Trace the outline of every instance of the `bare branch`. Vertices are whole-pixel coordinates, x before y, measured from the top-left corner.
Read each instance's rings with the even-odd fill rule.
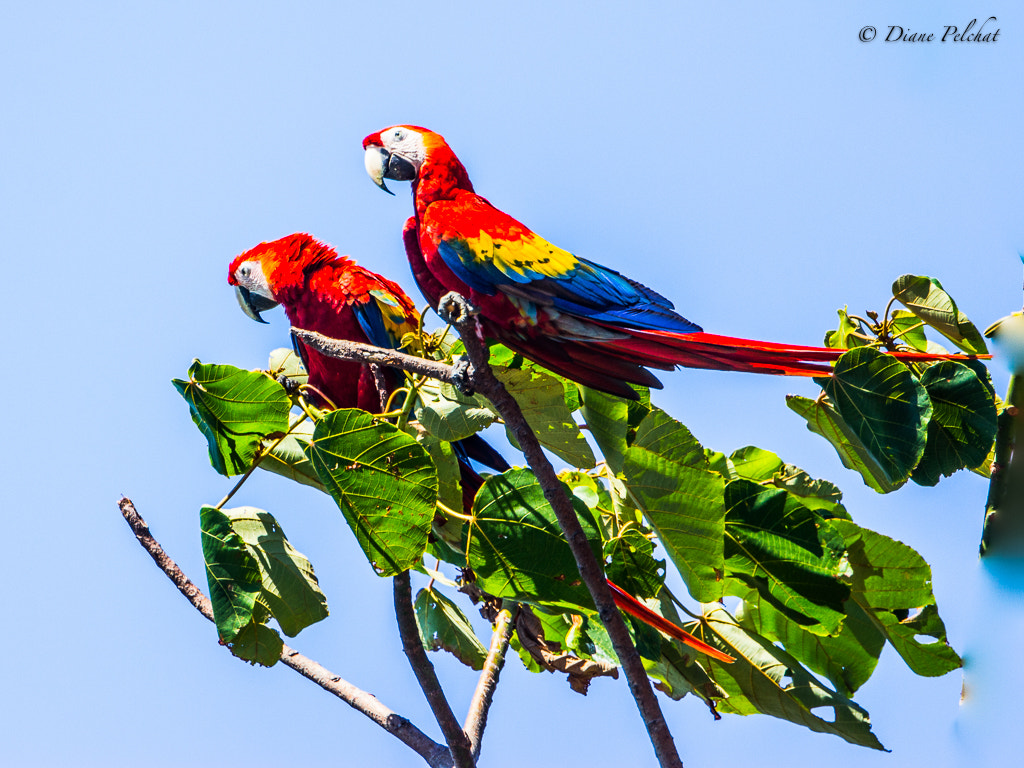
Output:
[[[340,699],[379,725],[419,754],[433,768],[449,768],[453,765],[450,752],[446,747],[433,741],[408,720],[383,705],[372,695],[358,688],[292,648],[284,644],[280,661]],[[152,535],[146,522],[136,510],[131,499],[122,498],[119,503],[121,513],[142,546],[151,556],[157,565],[196,609],[210,621],[214,620],[211,602],[166,553]]]
[[[396,616],[404,650],[420,686],[449,746],[456,768],[473,768],[474,762],[469,739],[456,719],[446,698],[422,643],[416,621],[412,600],[410,576],[407,570],[393,577]]]
[[[464,729],[470,740],[474,760],[478,760],[489,710],[504,662],[505,657],[514,628],[512,613],[507,609],[501,609],[495,619],[495,627],[488,652],[469,709]]]
[[[340,359],[387,366],[450,382],[452,377],[452,368],[446,364],[413,356],[390,349],[386,349],[366,344],[335,339],[310,331],[293,327],[291,332],[303,343],[327,356]]]

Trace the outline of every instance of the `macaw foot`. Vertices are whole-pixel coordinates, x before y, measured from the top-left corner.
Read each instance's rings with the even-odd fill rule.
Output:
[[[281,374],[276,377],[276,381],[283,387],[288,395],[291,396],[298,392],[301,385],[301,382],[284,374]]]
[[[453,361],[451,383],[460,393],[468,397],[472,396],[476,393],[471,380],[473,370],[472,365],[468,358],[461,356],[457,356]]]
[[[478,310],[466,299],[460,293],[452,291],[441,297],[437,310],[442,320],[453,325],[457,326],[478,314]]]

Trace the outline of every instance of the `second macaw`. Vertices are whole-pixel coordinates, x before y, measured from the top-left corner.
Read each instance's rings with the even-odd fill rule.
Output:
[[[830,364],[847,350],[772,343],[709,334],[676,312],[671,301],[628,277],[557,247],[475,193],[466,170],[442,136],[419,126],[397,125],[369,135],[363,141],[366,168],[373,181],[387,192],[384,180],[412,181],[415,213],[405,224],[404,241],[415,279],[433,307],[446,292],[458,291],[477,308],[483,333],[573,381],[631,399],[637,398],[629,383],[661,388],[660,382],[647,368],[670,370],[677,366],[788,375],[827,376],[832,372]],[[898,352],[900,356],[930,361],[944,356]]]
[[[263,243],[235,257],[229,268],[229,284],[234,285],[241,308],[251,319],[265,323],[260,314],[281,304],[293,326],[317,332],[332,338],[367,343],[386,348],[396,348],[405,333],[417,330],[419,318],[412,301],[397,284],[359,265],[307,234],[294,234],[275,241]],[[331,358],[298,342],[297,346],[309,373],[309,383],[325,406],[356,407],[375,412],[380,408],[380,396],[370,369],[364,364]],[[478,436],[455,445],[459,455],[464,504],[468,514],[483,480],[465,460],[470,457],[499,472],[510,468],[503,458]],[[723,662],[733,658],[706,644],[647,608],[632,596],[609,582],[619,608],[690,646]],[[390,387],[397,384],[393,371],[385,374]]]

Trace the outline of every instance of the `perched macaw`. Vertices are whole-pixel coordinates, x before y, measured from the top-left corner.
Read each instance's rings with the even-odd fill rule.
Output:
[[[476,193],[462,164],[441,135],[420,127],[399,125],[372,134],[363,139],[365,166],[374,183],[386,191],[385,179],[412,182],[415,212],[405,225],[404,242],[417,284],[434,307],[449,290],[459,292],[478,309],[483,333],[569,379],[627,398],[637,397],[626,382],[660,388],[660,382],[647,368],[670,370],[677,366],[788,375],[818,376],[831,374],[830,366],[845,350],[763,342],[704,333],[700,326],[677,314],[670,300],[613,270],[577,256],[550,243]],[[899,356],[928,361],[944,356],[899,352]]]
[[[307,234],[294,234],[269,243],[263,243],[237,256],[230,265],[228,282],[234,287],[244,313],[258,322],[265,322],[259,314],[282,304],[292,325],[338,339],[362,342],[395,349],[404,333],[417,330],[419,318],[413,303],[400,286],[364,268]],[[371,370],[364,364],[330,358],[298,342],[296,344],[308,371],[310,385],[335,407],[357,407],[377,412],[381,401]],[[459,455],[464,504],[468,512],[483,481],[467,462],[470,457],[499,472],[510,468],[501,456],[476,435],[455,445]],[[731,657],[707,645],[647,608],[635,598],[609,582],[617,603],[622,610],[720,660],[732,661]],[[389,386],[396,385],[393,372],[387,372]]]

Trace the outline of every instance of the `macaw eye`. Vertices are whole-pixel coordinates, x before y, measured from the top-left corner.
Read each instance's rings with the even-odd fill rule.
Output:
[[[393,133],[393,137],[395,141],[403,141],[406,137],[406,131],[399,129],[395,129]]]
[[[251,271],[249,265],[244,265],[239,268],[238,273],[241,278],[246,279],[249,277]]]

